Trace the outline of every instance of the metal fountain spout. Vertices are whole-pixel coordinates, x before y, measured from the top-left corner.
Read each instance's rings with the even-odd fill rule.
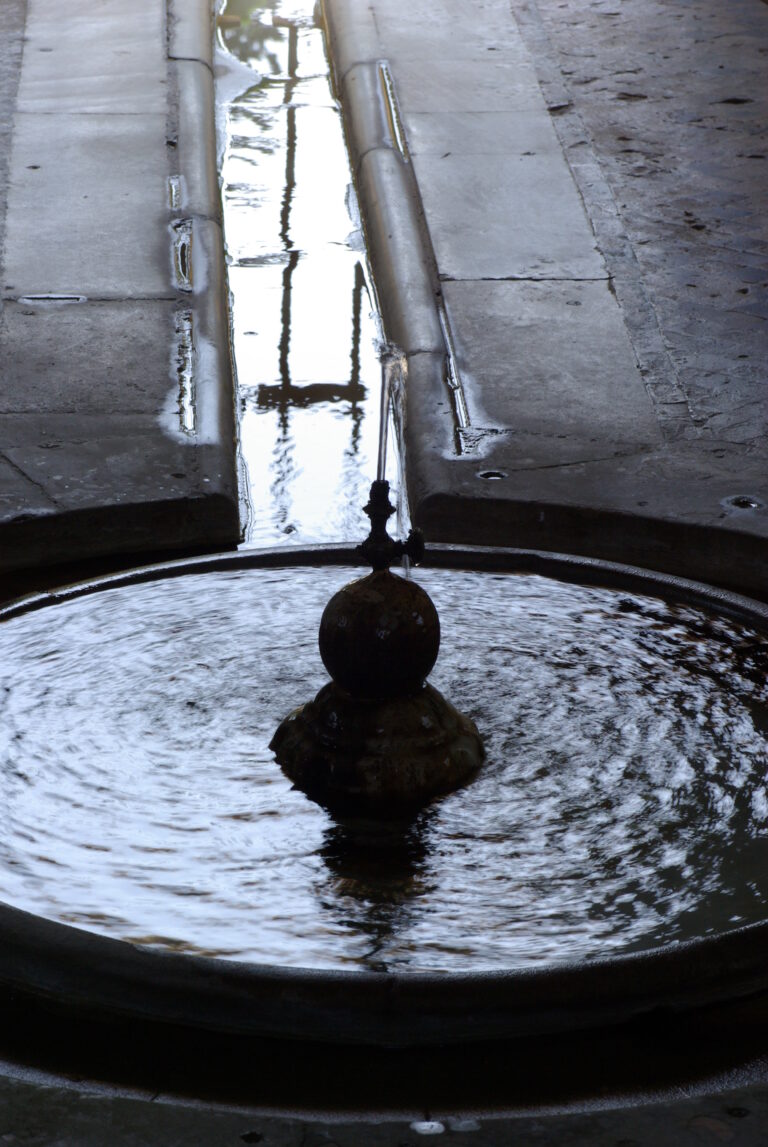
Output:
[[[368,537],[357,547],[358,551],[375,570],[387,569],[401,561],[406,556],[414,565],[423,559],[425,549],[423,536],[420,530],[412,529],[405,542],[394,540],[387,531],[387,521],[396,510],[389,500],[389,481],[378,479],[371,484],[369,500],[363,510],[371,521],[371,529]]]
[[[335,815],[394,821],[409,817],[437,796],[460,788],[478,771],[484,755],[481,738],[473,721],[459,712],[426,680],[436,660],[440,643],[440,624],[436,608],[426,591],[414,581],[392,574],[389,567],[406,556],[415,564],[425,555],[421,533],[412,530],[406,542],[392,540],[385,526],[394,509],[389,500],[389,484],[384,479],[373,482],[366,511],[371,521],[370,534],[357,550],[373,568],[371,573],[341,588],[326,605],[319,628],[319,652],[332,679],[313,700],[284,718],[270,744],[279,763],[294,785]]]

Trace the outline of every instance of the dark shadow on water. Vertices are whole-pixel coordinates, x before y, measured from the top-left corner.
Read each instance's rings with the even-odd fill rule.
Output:
[[[425,878],[429,853],[428,840],[431,810],[427,808],[410,821],[385,824],[363,821],[336,822],[327,830],[320,854],[328,871],[331,894],[327,906],[339,926],[351,927],[368,942],[360,964],[373,972],[392,970],[387,955],[411,921],[415,904],[428,890]]]

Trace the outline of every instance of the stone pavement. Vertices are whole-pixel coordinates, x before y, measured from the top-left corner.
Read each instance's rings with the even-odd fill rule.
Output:
[[[304,1113],[278,1114],[270,1111],[203,1104],[61,1079],[0,1064],[0,1142],[27,1147],[236,1147],[248,1143],[271,1147],[419,1147],[426,1142],[451,1147],[703,1147],[729,1144],[733,1147],[764,1147],[768,1130],[768,1085],[747,1088],[735,1081],[715,1095],[681,1095],[669,1100],[623,1107],[608,1100],[587,1111],[495,1113],[486,1112],[408,1113],[375,1116]]]
[[[432,540],[509,544],[588,554],[695,577],[765,596],[768,592],[766,388],[766,192],[768,7],[757,0],[674,5],[665,0],[418,0],[404,21],[402,0],[325,0],[331,55],[348,129],[382,310],[390,338],[407,354],[404,442],[412,516]]]
[[[136,554],[233,545],[239,538],[232,389],[219,196],[215,163],[211,10],[208,0],[166,4],[164,0],[70,0],[64,21],[58,0],[3,0],[0,58],[0,265],[0,571],[96,555]]]

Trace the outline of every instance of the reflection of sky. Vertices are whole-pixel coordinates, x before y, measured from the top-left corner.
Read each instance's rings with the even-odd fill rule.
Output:
[[[379,388],[378,333],[338,108],[330,90],[322,33],[311,25],[312,4],[229,0],[220,16],[219,41],[242,64],[251,66],[253,83],[243,73],[243,89],[228,107],[222,175],[234,350],[241,406],[240,439],[250,493],[250,518],[246,539],[251,545],[357,539],[368,527],[361,510],[376,470]],[[297,27],[274,26],[271,21],[296,17]]]

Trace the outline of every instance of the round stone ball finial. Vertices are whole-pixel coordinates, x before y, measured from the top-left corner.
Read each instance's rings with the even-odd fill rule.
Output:
[[[406,556],[416,563],[424,554],[423,538],[412,530],[406,542],[392,540],[385,526],[394,509],[389,501],[389,483],[382,479],[373,483],[366,511],[371,521],[371,533],[358,549],[374,571],[340,589],[327,604],[320,623],[319,646],[323,663],[333,679],[309,702],[284,718],[270,743],[279,765],[297,787],[336,816],[398,821],[410,817],[432,799],[461,787],[478,771],[485,753],[474,721],[457,710],[425,680],[436,662],[440,644],[440,625],[437,611],[427,592],[415,582],[391,573],[388,566]]]
[[[322,616],[319,633],[319,647],[323,663],[336,684],[356,698],[389,698],[410,696],[420,691],[437,658],[440,642],[440,625],[436,608],[426,591],[416,583],[381,568],[345,586],[330,599]]]

